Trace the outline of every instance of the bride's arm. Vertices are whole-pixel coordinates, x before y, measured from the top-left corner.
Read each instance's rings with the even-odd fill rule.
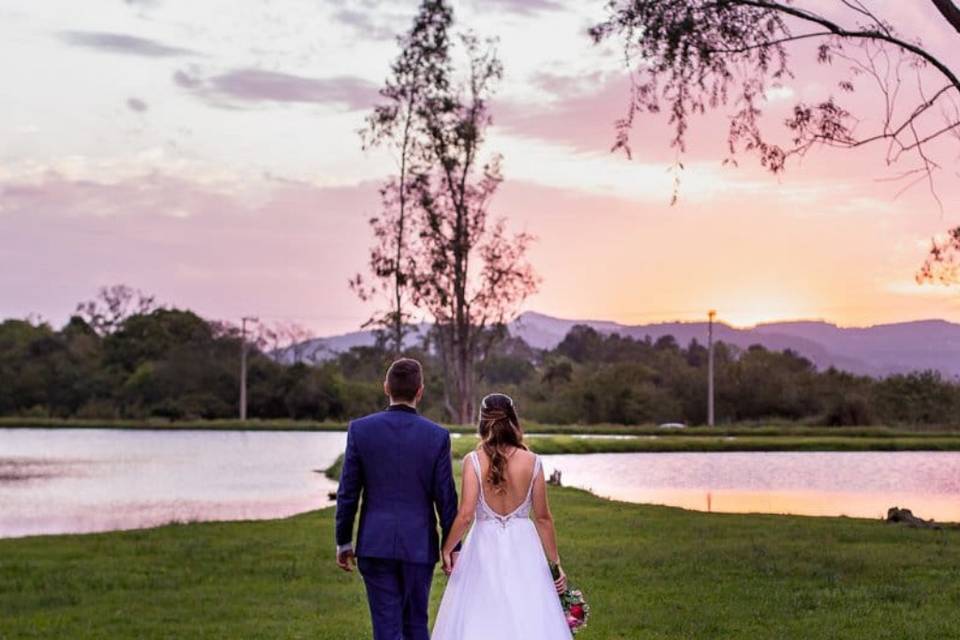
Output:
[[[532,500],[533,500],[533,508],[534,522],[547,558],[550,563],[556,564],[560,572],[560,576],[555,582],[557,590],[562,593],[566,587],[566,577],[560,565],[555,527],[553,517],[549,507],[543,470],[541,469],[534,481]]]
[[[472,462],[465,457],[462,462],[462,488],[460,505],[442,550],[444,571],[449,575],[453,568],[452,556],[453,550],[467,532],[474,519],[479,490],[478,480],[475,472],[471,467]]]

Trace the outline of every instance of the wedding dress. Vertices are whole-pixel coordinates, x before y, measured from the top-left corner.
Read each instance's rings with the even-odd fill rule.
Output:
[[[533,475],[524,501],[509,514],[499,514],[488,505],[484,497],[480,463],[475,451],[464,458],[464,464],[472,465],[480,482],[475,522],[464,544],[443,596],[432,635],[432,640],[570,640],[572,636],[567,625],[538,533],[529,515],[532,502],[533,485],[541,470],[540,457],[536,456]]]

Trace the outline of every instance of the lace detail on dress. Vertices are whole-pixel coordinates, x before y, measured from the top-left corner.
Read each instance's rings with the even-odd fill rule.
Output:
[[[540,472],[541,461],[539,456],[535,456],[533,472],[526,496],[522,503],[510,513],[505,515],[498,513],[486,503],[483,489],[484,485],[478,453],[474,451],[470,455],[479,483],[478,506],[476,516],[477,521],[494,521],[504,528],[515,518],[527,519],[532,505],[532,492],[535,481]]]

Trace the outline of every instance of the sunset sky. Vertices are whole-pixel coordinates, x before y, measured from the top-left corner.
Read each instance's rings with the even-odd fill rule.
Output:
[[[395,168],[388,153],[362,151],[357,133],[397,52],[394,37],[408,28],[417,3],[367,0],[265,0],[261,1],[105,0],[61,0],[6,0],[0,7],[0,318],[37,313],[58,325],[101,285],[125,283],[212,318],[235,320],[242,315],[300,322],[322,335],[357,329],[372,309],[348,290],[347,279],[365,267],[370,236],[366,221],[378,208],[377,187]],[[505,180],[492,210],[538,238],[530,257],[544,282],[524,308],[569,318],[611,319],[627,323],[704,319],[709,308],[718,308],[720,319],[739,326],[780,319],[822,318],[847,326],[935,317],[960,322],[960,288],[917,285],[913,279],[934,235],[960,223],[960,141],[953,139],[938,148],[943,166],[936,183],[943,211],[924,184],[905,191],[891,177],[913,165],[886,167],[880,147],[850,152],[815,151],[777,178],[761,171],[754,156],[742,156],[738,167],[724,166],[725,136],[723,112],[694,125],[677,205],[670,206],[673,154],[664,120],[641,119],[635,132],[633,160],[610,152],[614,121],[626,107],[628,81],[619,50],[591,45],[585,29],[603,16],[606,0],[460,0],[453,3],[458,25],[498,39],[506,73],[493,107],[495,124],[486,149],[503,153]],[[941,52],[956,51],[960,37],[943,26],[930,2],[873,2],[903,33]],[[832,94],[839,74],[813,63],[809,50],[797,51],[796,76],[767,96],[774,123],[797,100]],[[864,108],[861,126],[869,129],[876,96],[865,83],[850,102]]]

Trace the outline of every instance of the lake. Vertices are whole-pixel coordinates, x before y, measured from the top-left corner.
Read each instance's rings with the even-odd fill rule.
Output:
[[[0,429],[0,537],[101,531],[147,527],[177,521],[262,519],[283,517],[330,505],[327,495],[336,485],[321,474],[345,447],[345,433],[249,431],[189,431],[77,429]],[[562,469],[564,484],[588,489],[603,497],[718,512],[753,512],[882,517],[890,506],[909,507],[920,517],[960,522],[960,452],[791,452],[714,453],[641,453],[544,456],[545,470]]]
[[[327,493],[336,487],[322,473],[345,448],[345,433],[227,431],[192,431],[73,429],[0,429],[0,537],[142,528],[177,521],[261,519],[284,517],[329,505]]]
[[[960,452],[712,452],[708,453],[632,453],[544,456],[544,467],[548,473],[558,467],[562,472],[563,484],[587,489],[601,496],[625,501],[666,505],[704,511],[742,513],[765,513],[876,518],[885,517],[888,507],[910,508],[917,516],[947,522],[960,522]]]

